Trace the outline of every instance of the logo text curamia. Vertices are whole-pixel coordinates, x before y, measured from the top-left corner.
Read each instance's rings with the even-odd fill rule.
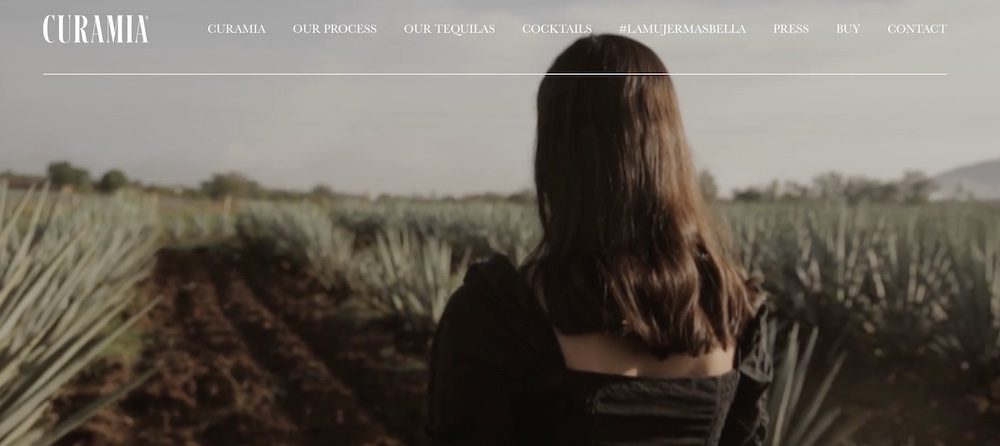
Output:
[[[148,43],[146,28],[146,22],[149,16],[137,15],[47,15],[42,21],[42,34],[47,43]]]

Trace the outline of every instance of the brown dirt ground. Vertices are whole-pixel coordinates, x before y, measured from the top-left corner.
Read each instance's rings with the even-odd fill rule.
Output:
[[[201,249],[189,251],[163,251],[146,294],[151,297],[161,295],[165,298],[145,319],[141,328],[149,335],[144,359],[136,368],[160,367],[161,373],[62,441],[61,445],[315,445],[344,444],[391,445],[399,444],[359,403],[354,393],[331,373],[306,344],[281,321],[260,304],[240,274],[224,263],[217,252]],[[66,412],[91,396],[102,393],[127,380],[123,373],[89,374],[58,403],[56,408]]]
[[[367,445],[428,444],[423,432],[424,394],[429,333],[415,334],[404,331],[398,322],[349,310],[350,291],[328,291],[287,263],[233,248],[163,250],[154,277],[147,282],[145,296],[165,298],[141,323],[148,342],[136,371],[158,364],[161,373],[63,440],[61,445]],[[962,377],[925,364],[890,364],[850,357],[829,398],[850,413],[866,412],[869,422],[859,435],[860,445],[973,445],[1000,444],[1000,413],[961,385]],[[56,407],[63,414],[128,381],[136,372],[123,364],[105,363],[93,368],[64,393]],[[823,363],[818,361],[815,376],[823,370]]]

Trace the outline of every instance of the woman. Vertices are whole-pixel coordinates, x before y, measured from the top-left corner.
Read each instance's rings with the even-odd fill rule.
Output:
[[[520,271],[501,255],[473,266],[445,309],[432,346],[428,431],[434,444],[463,445],[591,444],[724,445],[762,444],[767,423],[765,397],[772,373],[762,293],[751,283],[710,223],[710,212],[699,189],[683,130],[674,89],[663,64],[651,49],[625,36],[600,35],[579,39],[557,58],[538,91],[535,178],[543,239]],[[628,74],[574,76],[578,72]]]

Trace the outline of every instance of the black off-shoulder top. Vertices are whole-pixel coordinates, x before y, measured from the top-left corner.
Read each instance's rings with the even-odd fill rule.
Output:
[[[434,337],[431,356],[427,431],[434,445],[761,445],[765,440],[767,423],[766,397],[772,374],[766,307],[762,308],[740,335],[734,369],[716,377],[668,379],[622,376],[566,369],[559,345],[543,310],[527,284],[506,257],[496,255],[488,261],[471,266],[462,285],[447,304]]]

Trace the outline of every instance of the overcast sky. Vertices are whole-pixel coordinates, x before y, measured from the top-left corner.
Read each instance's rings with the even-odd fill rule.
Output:
[[[675,77],[688,134],[700,166],[712,170],[723,190],[780,179],[805,180],[829,170],[887,178],[915,168],[933,174],[961,164],[1000,157],[1000,1],[936,0],[785,2],[576,1],[563,6],[523,0],[473,6],[444,1],[352,1],[348,2],[186,1],[4,2],[0,11],[0,171],[42,172],[49,161],[66,159],[98,172],[117,167],[144,181],[193,185],[217,171],[240,171],[271,187],[307,188],[320,182],[346,192],[453,193],[518,190],[529,186],[538,77],[401,78],[43,77],[42,72],[88,71],[197,72],[267,71],[294,72],[542,72],[575,35],[521,35],[524,23],[588,23],[597,32],[612,32],[622,23],[740,23],[749,26],[748,35],[633,36],[654,48],[672,72],[947,72],[947,77]],[[48,14],[148,14],[149,45],[49,45],[42,40],[41,21]],[[404,23],[493,23],[497,33],[477,36],[407,36],[401,31]],[[303,36],[290,32],[294,23],[370,23],[378,26],[377,35]],[[948,23],[947,35],[889,36],[884,29],[890,23]],[[206,33],[209,23],[262,23],[269,33],[263,36],[219,36]],[[773,23],[809,23],[809,35],[770,35]],[[860,36],[834,35],[834,23],[861,23]]]

